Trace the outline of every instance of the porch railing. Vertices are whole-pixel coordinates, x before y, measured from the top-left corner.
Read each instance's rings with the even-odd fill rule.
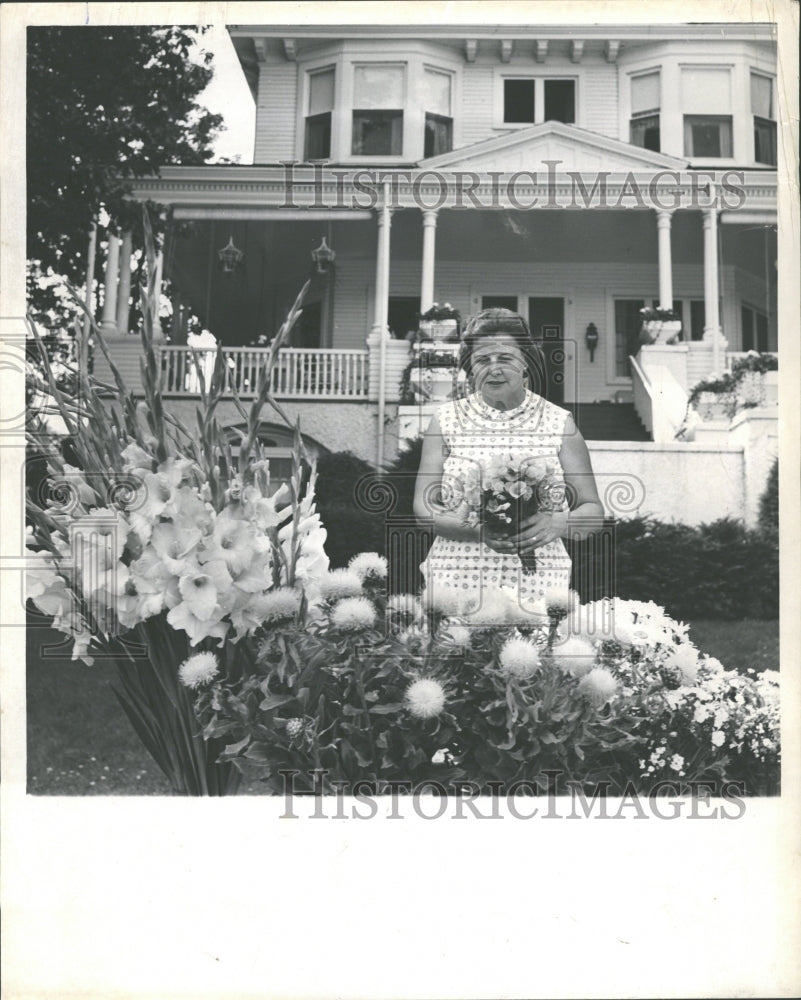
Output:
[[[368,350],[358,350],[286,348],[280,350],[272,374],[272,392],[278,398],[366,399],[368,395]],[[216,358],[216,349],[193,350],[184,345],[163,345],[161,349],[162,392],[176,396],[198,396],[202,382],[203,386],[209,385]],[[229,347],[221,349],[226,365],[228,390],[235,386],[237,394],[243,397],[255,395],[260,371],[267,359],[268,349]]]

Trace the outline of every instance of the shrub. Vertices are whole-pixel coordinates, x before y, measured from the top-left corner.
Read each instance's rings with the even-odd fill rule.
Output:
[[[778,539],[779,521],[779,494],[778,459],[776,459],[769,473],[765,488],[759,502],[759,516],[760,528],[763,534],[770,538]]]
[[[349,452],[322,454],[317,463],[318,476],[316,488],[317,508],[327,532],[325,549],[333,569],[346,566],[353,556],[362,551],[374,551],[383,555],[385,546],[384,513],[371,513],[358,503],[356,496],[356,485],[364,476],[373,474],[373,466]]]

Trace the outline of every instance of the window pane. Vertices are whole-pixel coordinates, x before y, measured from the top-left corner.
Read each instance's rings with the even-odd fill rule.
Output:
[[[755,160],[760,163],[775,166],[777,162],[776,137],[776,122],[754,117],[754,132]]]
[[[361,109],[371,109],[375,108],[396,109],[403,107],[403,67],[399,66],[369,65],[356,67],[354,77],[354,96],[353,107]]]
[[[481,306],[482,310],[492,308],[506,308],[516,313],[518,306],[518,299],[516,295],[484,295],[481,300]]]
[[[644,306],[644,299],[631,300],[617,299],[615,303],[615,345],[616,349],[615,368],[615,374],[619,377],[626,377],[631,375],[629,357],[637,354],[639,347],[639,337],[642,321],[639,312]]]
[[[309,116],[332,110],[334,106],[334,70],[327,70],[311,75],[309,79]]]
[[[731,117],[692,116],[686,115],[684,121],[685,156],[692,157],[730,158],[732,154],[732,142]]]
[[[770,119],[774,118],[772,100],[772,80],[767,77],[751,73],[751,108],[752,114],[763,118]]]
[[[451,117],[451,78],[449,74],[432,70],[426,69],[424,75],[424,110],[446,117]]]
[[[633,115],[661,108],[660,89],[660,74],[658,71],[631,78],[631,111]]]
[[[575,119],[575,82],[571,80],[545,80],[544,85],[544,115],[546,121],[557,121],[565,123],[573,123]]]
[[[768,325],[767,316],[761,313],[755,313],[756,323],[756,339],[757,345],[756,349],[761,352],[767,351],[768,335]]]
[[[452,119],[437,115],[427,113],[425,117],[424,156],[426,158],[439,155],[448,152],[452,149]]]
[[[690,302],[691,325],[691,340],[702,340],[705,324],[705,304],[703,300],[694,300]]]
[[[312,160],[329,159],[331,147],[331,111],[307,117],[306,121],[305,144],[305,159]]]
[[[631,144],[656,152],[660,152],[660,115],[656,114],[636,118],[631,120],[630,127]]]
[[[681,70],[681,94],[682,106],[685,111],[696,109],[708,115],[731,115],[731,75],[729,70],[724,68],[694,68]]]
[[[741,306],[742,350],[746,351],[755,349],[754,336],[754,315],[752,310],[745,306]]]
[[[504,84],[504,122],[515,123],[534,123],[534,79],[505,79]]]
[[[356,155],[400,155],[402,151],[402,131],[403,113],[399,111],[353,111],[353,122],[352,153]]]

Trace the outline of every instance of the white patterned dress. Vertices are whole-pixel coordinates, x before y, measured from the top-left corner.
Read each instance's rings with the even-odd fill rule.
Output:
[[[436,413],[449,453],[443,467],[443,491],[458,497],[460,486],[477,463],[483,471],[491,459],[510,452],[545,461],[555,466],[557,480],[562,478],[559,454],[569,412],[526,390],[524,401],[515,409],[502,411],[488,405],[478,393],[444,404]],[[512,553],[499,553],[481,542],[453,539],[437,536],[421,569],[428,585],[455,587],[471,602],[501,587],[513,589],[518,595],[521,608],[534,614],[544,612],[543,598],[550,587],[566,591],[570,582],[571,560],[560,538],[536,549],[537,570],[526,574],[518,556]],[[468,511],[465,503],[453,508],[463,516]]]

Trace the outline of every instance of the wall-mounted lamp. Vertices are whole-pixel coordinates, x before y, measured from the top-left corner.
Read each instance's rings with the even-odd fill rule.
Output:
[[[320,246],[311,251],[311,256],[318,273],[323,274],[328,273],[336,257],[335,251],[328,246],[325,236],[323,237]]]
[[[585,342],[590,354],[590,362],[594,362],[594,353],[599,341],[599,334],[595,324],[591,322],[587,326],[585,334]]]
[[[223,273],[234,273],[239,266],[245,254],[234,245],[232,236],[229,236],[228,244],[218,252],[218,257],[221,263]]]

